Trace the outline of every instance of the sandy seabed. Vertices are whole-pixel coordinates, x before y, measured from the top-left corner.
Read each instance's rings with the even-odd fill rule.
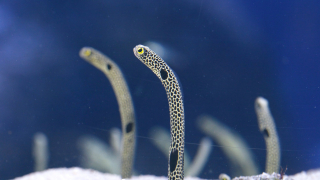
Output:
[[[118,175],[103,173],[94,170],[88,169],[84,169],[77,167],[71,168],[60,168],[50,169],[40,172],[36,172],[20,177],[13,179],[16,180],[121,180],[121,177]],[[293,175],[288,176],[284,176],[283,180],[320,180],[320,168],[315,170],[311,170],[306,172],[304,171],[300,173]],[[268,173],[263,173],[263,174],[255,176],[246,177],[244,176],[233,178],[233,180],[276,180],[280,178],[280,175],[275,173],[271,175],[267,174]],[[130,179],[135,180],[167,180],[167,177],[159,177],[151,175],[143,175],[139,176],[134,176]],[[186,177],[185,180],[201,180],[200,178],[194,177]],[[217,178],[212,178],[215,179]]]

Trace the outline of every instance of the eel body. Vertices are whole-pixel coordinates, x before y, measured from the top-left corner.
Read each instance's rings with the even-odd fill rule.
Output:
[[[212,138],[218,145],[220,145],[222,150],[229,160],[231,164],[232,168],[232,175],[235,176],[243,175],[244,176],[254,175],[259,173],[258,166],[255,162],[253,155],[248,145],[244,139],[235,131],[228,127],[217,119],[209,115],[202,115],[197,118],[197,124],[201,131]]]
[[[168,176],[168,179],[173,180],[179,180],[184,179],[184,143],[185,133],[184,110],[183,101],[182,97],[182,93],[179,85],[178,80],[174,73],[168,65],[164,62],[160,56],[159,56],[148,47],[141,45],[137,45],[133,50],[135,56],[144,64],[153,71],[160,80],[165,88],[169,104],[170,118],[171,142],[169,150]]]
[[[255,109],[257,116],[258,120],[259,128],[264,137],[266,144],[267,152],[266,165],[266,169],[265,171],[270,174],[274,173],[279,173],[280,159],[280,145],[279,140],[274,121],[268,106],[268,102],[265,98],[261,97],[258,97],[255,102]]]
[[[33,154],[35,165],[34,170],[37,171],[42,171],[46,169],[47,169],[49,161],[49,156],[48,139],[46,135],[40,132],[39,132],[34,135],[33,144]]]
[[[135,119],[134,108],[131,96],[129,90],[128,86],[122,73],[118,65],[114,62],[108,57],[93,48],[89,47],[85,47],[80,50],[79,56],[101,71],[106,75],[110,82],[115,93],[119,108],[121,118],[123,138],[123,143],[121,157],[121,175],[122,179],[131,177],[134,158],[135,144],[135,130],[136,126]]]

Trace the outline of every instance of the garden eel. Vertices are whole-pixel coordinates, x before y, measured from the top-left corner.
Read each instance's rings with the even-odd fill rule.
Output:
[[[238,176],[242,175],[246,176],[258,174],[259,172],[257,164],[255,163],[253,155],[248,145],[241,135],[224,124],[217,119],[209,115],[200,115],[197,119],[197,124],[201,131],[212,138],[218,145],[220,145],[223,152],[229,160],[231,164],[232,172],[231,176]]]
[[[40,132],[39,132],[34,135],[33,144],[33,155],[35,164],[34,169],[36,171],[42,171],[46,169],[47,169],[49,160],[48,139],[46,135]]]
[[[141,45],[137,45],[133,50],[135,56],[143,63],[154,72],[161,81],[166,91],[169,104],[170,118],[171,140],[169,151],[168,176],[168,180],[180,180],[184,179],[184,143],[185,133],[184,114],[184,110],[181,90],[176,76],[169,66],[154,52],[150,48],[146,46]]]
[[[83,47],[80,51],[79,56],[100,70],[106,75],[110,82],[115,93],[119,108],[121,118],[123,138],[123,142],[121,158],[121,175],[122,179],[131,177],[134,157],[135,143],[135,118],[133,105],[130,93],[124,77],[119,67],[109,58],[98,51],[90,47]]]
[[[274,121],[271,114],[268,106],[268,102],[265,98],[261,97],[258,97],[255,102],[255,109],[257,116],[258,120],[259,128],[265,139],[267,150],[266,166],[266,170],[265,171],[270,174],[274,172],[278,173],[280,164],[280,145],[276,128]]]

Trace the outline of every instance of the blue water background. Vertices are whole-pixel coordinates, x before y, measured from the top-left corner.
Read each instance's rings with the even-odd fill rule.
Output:
[[[245,138],[252,150],[261,170],[264,169],[266,151],[263,137],[259,132],[253,104],[256,96],[262,96],[269,100],[270,108],[276,123],[281,142],[282,154],[281,167],[288,167],[287,174],[293,174],[301,171],[320,167],[320,102],[320,64],[319,57],[320,1],[285,0],[281,1],[227,0],[149,1],[137,0],[133,1],[81,0],[77,1],[47,0],[12,0],[0,2],[0,179],[7,179],[33,172],[32,141],[33,134],[40,131],[47,135],[50,145],[50,168],[79,166],[80,155],[77,146],[77,139],[82,135],[91,134],[107,141],[110,133],[95,128],[109,130],[113,127],[120,127],[120,119],[117,102],[109,82],[102,73],[78,57],[79,49],[84,46],[91,46],[106,54],[116,62],[124,72],[134,100],[139,135],[136,154],[135,169],[143,174],[167,175],[167,161],[147,138],[151,127],[158,125],[169,128],[169,109],[165,91],[157,77],[144,65],[134,57],[132,50],[135,45],[150,41],[159,42],[176,54],[165,59],[178,75],[183,87],[186,121],[186,141],[190,143],[199,143],[201,138],[205,136],[197,127],[195,121],[199,115],[206,113],[216,117]],[[200,178],[216,178],[221,172],[230,173],[230,165],[219,147],[215,147]],[[193,157],[198,149],[197,145],[187,144],[186,148]]]

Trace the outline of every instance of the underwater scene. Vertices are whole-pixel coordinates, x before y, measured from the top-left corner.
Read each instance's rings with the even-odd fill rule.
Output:
[[[255,175],[265,172],[291,175],[307,170],[320,168],[320,11],[320,1],[287,0],[281,1],[203,0],[169,1],[125,0],[114,1],[104,0],[63,0],[9,0],[0,3],[0,179],[12,179],[37,171],[65,167],[78,167],[116,174],[128,179],[132,175],[146,175],[169,176],[172,180],[190,176],[206,179],[218,179],[220,174],[225,173],[231,177]]]

